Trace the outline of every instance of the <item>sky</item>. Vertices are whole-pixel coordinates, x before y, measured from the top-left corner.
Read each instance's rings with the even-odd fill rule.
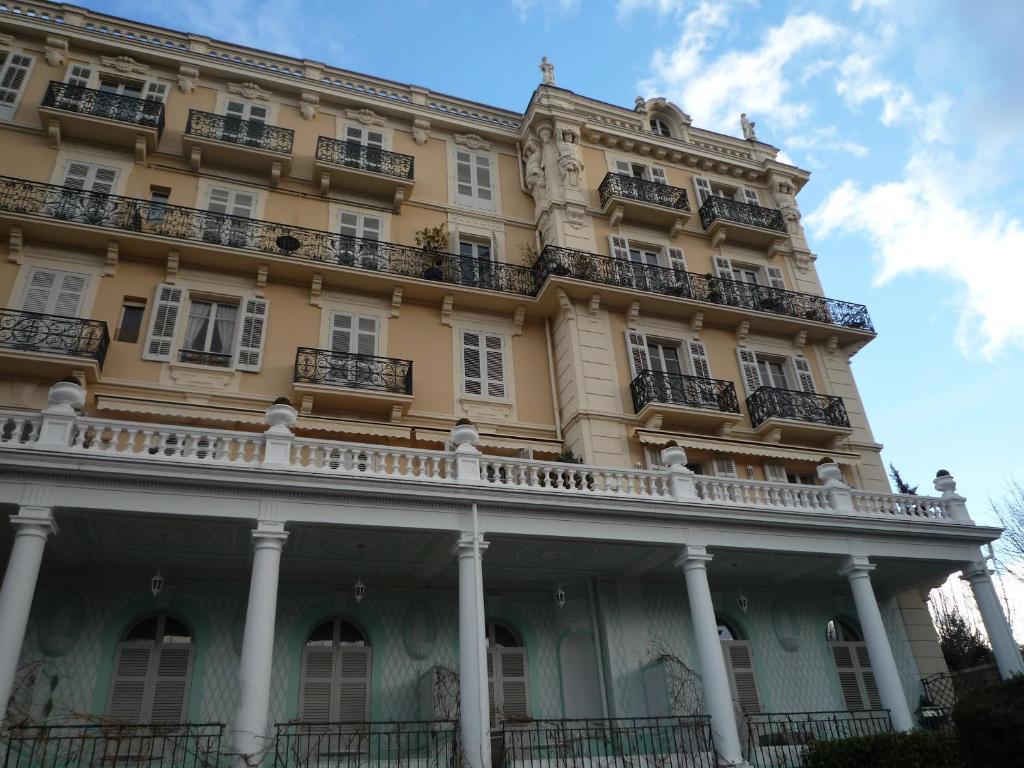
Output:
[[[83,4],[97,10],[422,86],[501,107],[522,110],[539,80],[538,61],[548,55],[560,87],[630,108],[636,96],[669,98],[692,116],[695,125],[738,136],[741,111],[755,121],[759,138],[782,149],[781,158],[813,172],[798,200],[826,295],[868,305],[880,336],[854,357],[854,370],[877,440],[885,445],[883,457],[925,493],[939,467],[953,472],[977,522],[996,523],[989,501],[1006,495],[1008,478],[1024,479],[1024,416],[1017,400],[1024,375],[1024,143],[1017,140],[1024,122],[1024,48],[1017,39],[1024,24],[1024,2],[1014,0],[547,0],[332,2],[325,0],[160,0],[86,0]]]

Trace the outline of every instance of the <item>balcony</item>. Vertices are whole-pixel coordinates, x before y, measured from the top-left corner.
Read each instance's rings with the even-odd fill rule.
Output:
[[[0,308],[0,364],[24,375],[51,380],[68,375],[80,369],[85,372],[87,380],[96,381],[102,368],[109,343],[109,335],[105,322],[74,317],[43,314]]]
[[[364,768],[368,766],[418,766],[422,768],[444,768],[460,765],[458,725],[455,721],[439,720],[415,722],[335,722],[313,723],[294,722],[277,724],[274,742],[273,768]]]
[[[631,383],[630,388],[635,413],[649,429],[676,428],[705,430],[723,427],[740,420],[739,407],[735,388],[732,382],[687,375],[673,374],[643,369]]]
[[[667,229],[670,239],[674,239],[681,231],[690,218],[692,212],[684,189],[650,181],[625,174],[607,173],[598,189],[602,211],[610,217],[610,226],[614,228],[622,221]]]
[[[200,350],[181,349],[179,352],[179,362],[189,364],[199,365],[224,368],[230,368],[232,364],[232,354],[218,353]]]
[[[762,386],[746,399],[752,426],[768,442],[777,442],[782,438],[811,442],[825,442],[851,434],[852,430],[842,398],[838,397]]]
[[[163,102],[132,97],[59,82],[51,80],[39,108],[42,123],[47,130],[52,147],[59,147],[63,137],[133,148],[137,162],[144,162],[147,152],[156,151],[164,125],[164,107]]]
[[[613,258],[582,251],[546,245],[535,266],[538,286],[549,277],[565,277],[649,293],[707,303],[740,311],[746,319],[750,310],[800,321],[802,327],[808,322],[861,332],[875,333],[866,306],[809,294],[795,292]],[[736,311],[719,313],[719,319],[736,318]],[[769,330],[785,330],[780,326]]]
[[[203,161],[269,175],[272,185],[277,185],[282,175],[287,175],[291,168],[294,131],[252,120],[247,120],[190,109],[185,132],[182,138],[183,151],[193,171],[199,172]]]
[[[314,161],[314,173],[319,174],[321,193],[327,195],[332,184],[344,189],[390,200],[395,211],[399,211],[403,200],[407,198],[414,185],[414,157],[352,142],[343,141],[319,136]]]
[[[831,711],[751,714],[747,715],[747,758],[753,768],[781,768],[785,766],[798,766],[802,764],[805,747],[813,741],[831,741],[893,732],[889,710],[864,710],[855,712],[845,711]]]
[[[392,420],[399,420],[413,401],[413,362],[408,360],[351,353],[340,353],[329,350],[300,347],[297,351],[294,370],[293,391],[294,398],[300,401],[307,397],[317,404],[348,411],[391,413]]]
[[[702,226],[713,241],[724,239],[737,244],[759,247],[765,247],[780,239],[788,237],[789,233],[781,211],[717,196],[709,196],[699,210]]]

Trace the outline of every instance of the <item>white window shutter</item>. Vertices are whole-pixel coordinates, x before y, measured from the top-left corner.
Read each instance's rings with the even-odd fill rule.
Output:
[[[83,273],[60,273],[60,280],[52,311],[56,315],[74,317],[79,315],[85,291],[88,281],[88,276]]]
[[[357,318],[356,338],[357,336],[356,351],[359,355],[375,356],[377,353],[377,337],[378,331],[377,327],[378,323],[376,317],[361,316]]]
[[[305,647],[303,654],[303,665],[300,698],[299,719],[306,722],[327,722],[332,720],[333,685],[335,677],[334,669],[335,653],[334,648],[318,647]]]
[[[841,690],[847,710],[852,711],[864,710],[866,706],[860,683],[859,671],[855,661],[855,651],[854,647],[858,643],[830,643],[831,649],[836,666]]]
[[[88,180],[90,168],[89,164],[71,161],[66,165],[63,182],[63,186],[75,189],[84,189]]]
[[[493,208],[492,195],[492,177],[491,158],[487,155],[477,154],[474,159],[476,190],[476,196],[480,208],[489,209]]]
[[[332,315],[331,328],[331,351],[337,354],[349,354],[352,350],[353,328],[353,316],[342,313],[335,313]]]
[[[734,478],[738,477],[736,469],[735,459],[722,457],[714,457],[712,460],[713,475],[719,477]]]
[[[712,190],[710,182],[707,178],[697,176],[693,176],[693,182],[698,203],[698,207],[704,203],[708,198],[712,196]]]
[[[816,391],[812,374],[807,359],[801,356],[795,356],[793,360],[797,375],[802,391],[812,393]]]
[[[863,641],[854,644],[854,653],[860,676],[865,700],[869,709],[881,709],[882,705],[866,645]]]
[[[629,243],[627,238],[618,235],[608,234],[609,242],[609,254],[614,258],[629,261]]]
[[[473,157],[470,153],[458,149],[455,153],[456,198],[458,203],[466,205],[474,205]]]
[[[157,285],[148,333],[142,356],[146,360],[171,361],[184,290],[171,284],[161,284]]]
[[[504,340],[503,336],[488,333],[485,337],[486,348],[485,353],[487,380],[487,393],[488,397],[502,398],[506,397],[505,372],[504,358],[505,360]]]
[[[151,703],[148,721],[154,723],[180,723],[186,720],[186,711],[192,664],[193,648],[191,644],[183,644],[179,647],[164,644],[159,648],[155,678],[152,688]]]
[[[722,641],[723,650],[731,680],[731,684],[734,701],[739,704],[742,712],[749,715],[758,713],[762,710],[757,687],[750,643],[744,640]]]
[[[758,368],[756,355],[748,349],[738,348],[737,355],[741,374],[747,394],[753,394],[762,384],[760,372]]]
[[[225,116],[231,117],[239,119],[244,119],[246,108],[245,102],[230,100],[226,103],[225,110]]]
[[[14,116],[14,110],[21,91],[27,81],[29,72],[33,63],[33,58],[23,54],[10,52],[6,62],[0,62],[0,118],[9,119]]]
[[[118,646],[108,712],[111,718],[132,722],[141,722],[143,718],[147,684],[149,677],[151,659],[154,649],[151,643],[120,643]]]
[[[780,464],[771,463],[767,463],[763,466],[766,480],[773,482],[787,482],[787,474],[784,466]]]
[[[683,250],[679,248],[668,248],[668,261],[669,267],[679,273],[678,277],[682,278],[687,269]]]
[[[756,191],[747,187],[742,187],[742,199],[741,201],[751,205],[760,206],[760,201]]]
[[[464,331],[462,335],[463,359],[463,389],[468,394],[479,395],[483,394],[483,370],[481,346],[481,336],[478,332]]]
[[[785,289],[786,287],[781,268],[770,266],[766,268],[769,284],[772,288]]]
[[[92,182],[89,187],[90,191],[106,194],[110,194],[114,192],[116,182],[118,173],[116,169],[99,166],[94,166]]]
[[[30,275],[23,294],[21,305],[22,311],[37,313],[46,313],[49,306],[53,290],[59,279],[59,273],[55,270],[34,268]]]
[[[637,376],[645,369],[650,369],[649,355],[647,347],[647,343],[645,335],[636,331],[626,330],[625,334],[629,356],[631,372],[634,379]]]
[[[369,702],[371,683],[371,648],[367,646],[342,646],[337,649],[337,664],[340,668],[340,673],[336,679],[336,691],[337,709],[334,718],[344,722],[364,722],[369,720]]]
[[[687,344],[691,365],[691,370],[694,376],[706,379],[712,379],[708,358],[704,344],[698,341],[691,341]]]
[[[668,185],[667,176],[664,168],[652,165],[650,168],[651,181],[659,184]]]
[[[267,322],[268,310],[268,303],[265,299],[257,298],[248,298],[243,303],[241,332],[239,336],[235,368],[239,370],[251,371],[255,372],[260,370],[262,361],[262,354]]]
[[[500,659],[501,693],[501,712],[506,719],[524,719],[528,717],[528,700],[527,665],[526,648],[503,648],[495,650]]]
[[[713,260],[714,261],[715,273],[718,278],[729,280],[734,280],[733,269],[730,261],[728,258],[720,256],[715,256]]]
[[[630,162],[625,160],[617,159],[614,162],[614,167],[615,173],[632,177],[632,166]]]

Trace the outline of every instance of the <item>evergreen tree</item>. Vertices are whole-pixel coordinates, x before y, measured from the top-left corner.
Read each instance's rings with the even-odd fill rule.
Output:
[[[889,468],[890,472],[890,476],[897,488],[898,493],[908,495],[916,495],[918,486],[914,486],[912,487],[907,484],[891,462]]]
[[[950,671],[957,671],[993,662],[994,657],[990,647],[977,628],[969,623],[954,606],[940,615],[937,622],[941,649]]]

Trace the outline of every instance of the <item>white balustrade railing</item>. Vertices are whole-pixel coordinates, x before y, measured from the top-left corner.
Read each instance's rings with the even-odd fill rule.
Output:
[[[287,432],[272,439],[285,440],[284,461],[270,460],[268,434],[155,424],[73,416],[69,442],[53,444],[51,436],[42,438],[41,448],[95,456],[253,468],[426,482],[476,484],[494,488],[555,494],[677,501],[690,504],[895,518],[970,522],[961,498],[949,493],[942,498],[858,491],[841,484],[831,487],[692,475],[680,469],[642,470],[487,456],[473,450],[468,454],[295,437]],[[44,422],[51,412],[40,413],[0,412],[0,449],[33,449],[41,434],[47,434]],[[68,414],[56,414],[53,418],[68,420]]]

